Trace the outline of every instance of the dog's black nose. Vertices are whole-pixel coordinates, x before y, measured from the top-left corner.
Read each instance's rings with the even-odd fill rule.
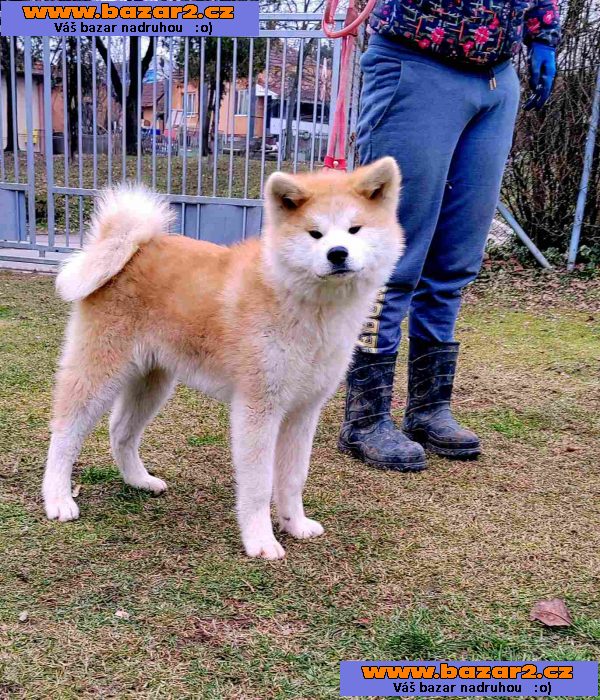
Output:
[[[334,265],[339,266],[344,265],[349,254],[347,248],[341,246],[337,246],[330,249],[327,254],[327,259]]]

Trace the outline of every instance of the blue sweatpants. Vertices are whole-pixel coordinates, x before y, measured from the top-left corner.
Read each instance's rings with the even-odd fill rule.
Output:
[[[454,330],[463,288],[474,279],[480,270],[488,231],[497,205],[503,172],[510,148],[519,99],[519,82],[513,65],[508,61],[488,70],[476,71],[457,67],[375,35],[362,58],[363,84],[358,131],[358,144],[361,163],[365,164],[385,155],[392,155],[400,166],[403,179],[399,217],[406,234],[406,250],[387,285],[381,292],[360,339],[360,350],[384,354],[396,352],[400,341],[400,325],[407,313],[409,318],[409,336],[429,342],[449,342],[454,340]]]

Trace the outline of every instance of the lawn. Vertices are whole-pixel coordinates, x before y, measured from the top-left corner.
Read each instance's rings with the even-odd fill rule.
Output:
[[[149,429],[141,449],[148,466],[171,485],[166,497],[153,498],[123,486],[110,458],[106,421],[87,442],[74,474],[83,519],[69,524],[48,523],[42,515],[39,489],[47,441],[52,377],[68,308],[53,296],[53,278],[0,272],[0,698],[170,698],[318,700],[338,697],[339,659],[598,659],[600,654],[600,489],[599,400],[600,295],[598,282],[525,272],[484,274],[468,295],[459,331],[463,346],[455,409],[463,422],[480,433],[486,450],[478,462],[460,463],[430,457],[428,470],[415,476],[374,471],[335,451],[343,404],[342,391],[328,404],[319,428],[306,495],[308,513],[324,523],[326,535],[309,543],[283,538],[288,557],[280,562],[253,561],[243,557],[234,517],[227,410],[183,387]],[[546,597],[564,598],[574,618],[573,626],[555,631],[528,620],[533,602]],[[400,364],[396,413],[400,418],[405,372]]]

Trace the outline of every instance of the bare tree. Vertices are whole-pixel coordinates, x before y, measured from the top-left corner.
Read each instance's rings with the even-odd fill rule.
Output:
[[[563,27],[563,37],[557,56],[559,69],[553,94],[546,107],[539,113],[521,112],[516,128],[513,148],[503,187],[503,198],[537,245],[544,251],[555,249],[557,256],[565,253],[573,220],[583,164],[585,142],[588,129],[597,70],[600,65],[600,9],[597,0],[568,0],[561,3]],[[588,259],[600,262],[600,159],[597,147],[592,170],[582,233],[582,249],[588,252]],[[523,56],[520,67],[524,93],[528,93],[526,62]]]
[[[124,111],[124,121],[127,155],[133,155],[137,153],[137,129],[141,105],[137,105],[137,98],[138,88],[149,68],[155,52],[155,37],[151,36],[145,52],[140,62],[141,50],[141,37],[131,36],[129,40],[129,54],[127,62],[124,55],[121,70],[125,67],[126,92],[125,105],[123,105],[123,89],[122,76],[114,62],[111,59],[111,83],[114,95],[107,95],[107,99],[115,98]],[[97,48],[104,62],[108,67],[108,49],[100,38],[96,43]]]
[[[0,43],[2,70],[6,83],[6,120],[7,142],[4,150],[11,153],[19,150],[17,134],[17,144],[14,140],[15,127],[18,122],[16,122],[17,105],[13,100],[13,75],[11,69],[11,43],[16,58],[16,37],[0,36]]]

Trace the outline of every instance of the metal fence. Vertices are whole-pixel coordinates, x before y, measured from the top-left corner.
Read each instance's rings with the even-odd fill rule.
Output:
[[[262,196],[266,176],[277,168],[296,172],[322,164],[335,105],[340,65],[340,43],[325,39],[320,28],[320,13],[262,14],[259,38],[180,38],[84,37],[6,38],[11,48],[0,63],[0,210],[0,260],[54,264],[70,251],[81,246],[98,191],[124,181],[142,182],[168,197],[177,214],[174,232],[224,244],[259,233],[262,217]]]
[[[320,27],[321,13],[263,13],[259,38],[187,38],[89,37],[1,38],[0,92],[0,260],[55,265],[67,253],[81,246],[98,191],[124,181],[138,181],[167,196],[176,212],[174,232],[219,243],[229,243],[259,233],[262,221],[262,196],[266,177],[274,170],[310,170],[322,164],[337,96],[342,43],[325,38]],[[569,268],[573,267],[577,252],[600,112],[600,71],[589,128],[585,162],[569,254]],[[357,52],[347,97],[350,136],[348,162],[351,169],[356,158],[353,139],[358,114],[359,74]],[[543,266],[550,266],[508,210],[500,204],[500,213]]]

